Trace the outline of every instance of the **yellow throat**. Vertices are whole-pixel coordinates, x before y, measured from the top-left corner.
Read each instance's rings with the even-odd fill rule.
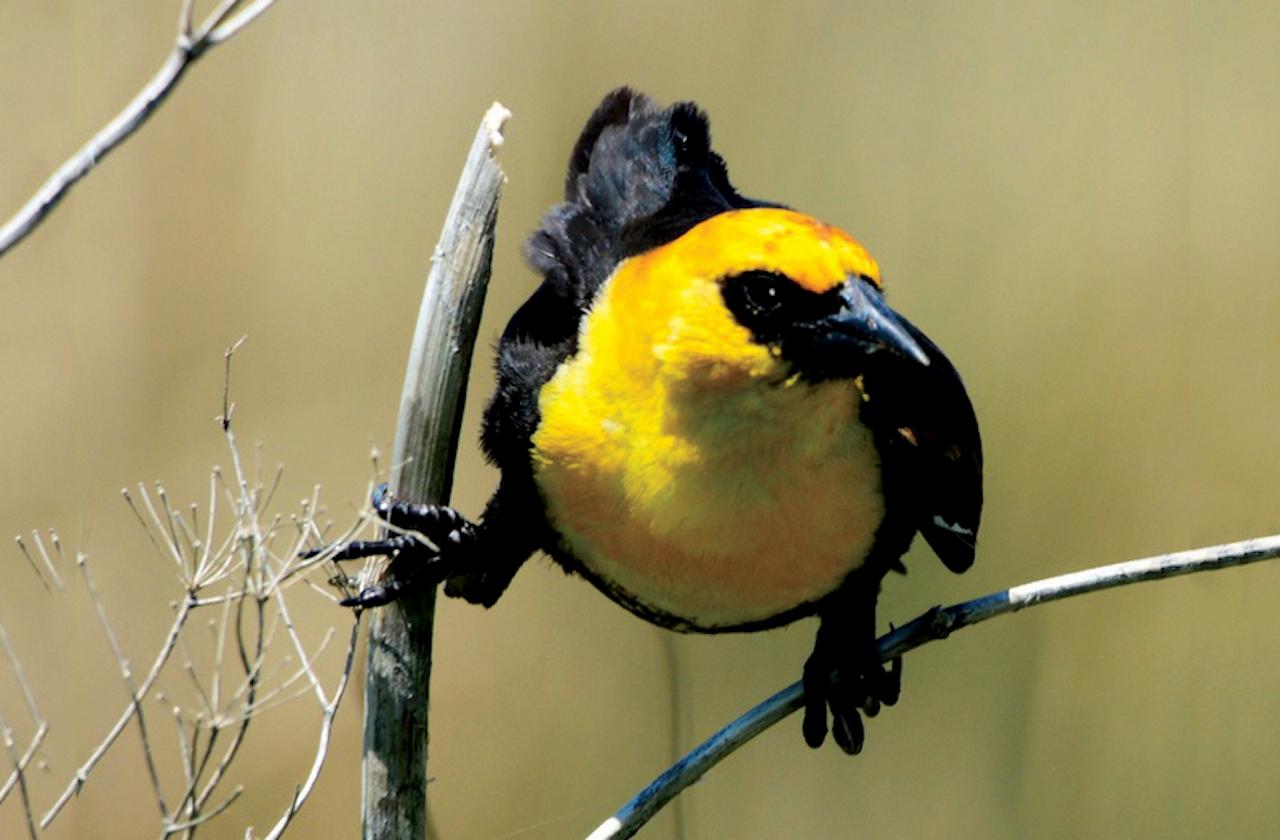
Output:
[[[580,329],[578,353],[563,364],[539,394],[541,419],[532,441],[536,480],[563,546],[593,575],[678,624],[704,630],[761,622],[829,594],[865,559],[883,515],[879,460],[870,431],[857,420],[863,396],[853,380],[803,381],[769,348],[756,343],[724,306],[719,280],[746,270],[778,271],[811,291],[823,292],[857,273],[879,283],[877,265],[859,244],[842,232],[790,210],[750,209],[716,215],[665,246],[624,261],[604,284]]]

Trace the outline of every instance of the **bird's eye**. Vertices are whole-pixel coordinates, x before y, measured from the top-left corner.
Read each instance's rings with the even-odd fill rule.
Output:
[[[786,334],[827,316],[838,310],[841,303],[837,289],[823,295],[806,290],[785,275],[764,271],[748,271],[725,278],[721,283],[724,302],[737,321],[749,329],[758,341],[774,343],[782,340]]]
[[[794,283],[784,276],[766,271],[749,271],[727,278],[723,285],[723,293],[727,306],[744,326],[755,327],[772,320],[785,308],[789,299],[799,292]]]

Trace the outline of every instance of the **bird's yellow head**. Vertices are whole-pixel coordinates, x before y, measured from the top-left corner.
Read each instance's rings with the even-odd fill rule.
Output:
[[[612,346],[622,367],[635,372],[649,371],[670,388],[684,383],[709,396],[749,380],[779,382],[800,378],[815,380],[857,375],[850,363],[859,356],[884,350],[928,364],[925,355],[882,299],[879,267],[867,251],[847,233],[799,213],[779,208],[754,208],[725,212],[705,220],[671,242],[622,262],[606,284],[584,324],[584,340]]]
[[[864,277],[879,289],[881,282],[878,265],[864,247],[845,232],[798,212],[777,208],[753,208],[726,212],[710,217],[672,242],[633,260],[670,276],[677,273],[716,280],[750,271],[768,271],[787,277],[798,287],[810,293],[824,294],[839,286],[852,276]]]

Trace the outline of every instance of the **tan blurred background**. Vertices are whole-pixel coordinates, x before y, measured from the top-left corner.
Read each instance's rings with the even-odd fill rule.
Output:
[[[883,597],[882,622],[1062,570],[1280,531],[1280,8],[1274,3],[609,3],[352,3],[282,0],[266,16],[200,63],[152,122],[94,172],[44,226],[0,263],[0,535],[53,525],[91,554],[126,649],[140,663],[155,649],[175,587],[116,494],[120,485],[163,478],[177,500],[202,499],[209,467],[227,460],[218,430],[223,346],[248,333],[233,379],[240,438],[288,467],[282,498],[290,505],[318,482],[336,519],[363,502],[371,445],[388,445],[424,270],[461,161],[481,113],[496,98],[515,111],[501,159],[508,175],[494,274],[468,406],[455,502],[477,513],[496,479],[475,451],[478,413],[491,382],[488,346],[535,280],[519,259],[522,240],[557,193],[569,147],[598,96],[628,82],[664,100],[695,99],[711,112],[716,141],[743,192],[788,203],[851,230],[881,261],[894,303],[942,345],[964,374],[982,421],[988,461],[987,504],[978,566],[956,579],[919,547]],[[1096,595],[996,621],[909,656],[903,703],[874,720],[861,758],[808,750],[790,719],[722,765],[682,799],[684,838],[1133,837],[1280,837],[1280,566],[1271,564]],[[663,635],[539,560],[489,613],[448,602],[440,608],[433,699],[431,806],[446,840],[581,837],[666,764],[673,729]],[[4,0],[0,15],[0,216],[14,211],[53,168],[132,97],[167,54],[178,0],[119,3]],[[80,586],[48,596],[15,550],[7,549],[0,611],[54,727],[36,794],[46,805],[126,699]],[[798,674],[814,630],[810,624],[745,637],[676,639],[678,732],[687,746]],[[310,762],[317,712],[305,701],[263,719],[240,765],[249,793],[200,836],[227,839],[274,822]],[[131,730],[52,836],[84,838],[155,836],[156,816]],[[360,691],[343,708],[325,778],[294,829],[297,837],[357,836]],[[319,598],[296,599],[310,639],[336,618]],[[0,711],[21,720],[9,672],[0,669]],[[13,801],[0,811],[0,836],[19,836]],[[643,836],[678,836],[669,814]]]

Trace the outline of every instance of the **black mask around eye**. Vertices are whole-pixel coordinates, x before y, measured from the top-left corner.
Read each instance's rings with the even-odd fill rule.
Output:
[[[821,294],[804,289],[783,274],[759,270],[753,270],[730,276],[721,281],[722,294],[726,305],[737,321],[749,330],[757,342],[764,344],[778,344],[797,328],[837,312],[842,304],[837,290]]]

